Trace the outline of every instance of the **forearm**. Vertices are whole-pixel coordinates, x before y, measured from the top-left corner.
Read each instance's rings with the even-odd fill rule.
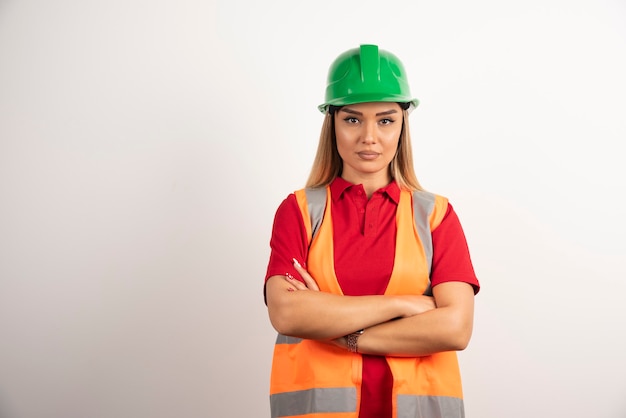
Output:
[[[444,351],[455,351],[465,349],[471,337],[473,326],[474,304],[474,295],[473,288],[465,282],[448,282],[434,287],[433,292],[438,307],[414,316],[391,321],[368,328],[358,341],[359,351],[366,354],[394,356],[422,356]]]
[[[281,275],[269,278],[266,286],[267,300],[270,319],[275,329],[282,334],[303,338],[323,340],[337,338],[363,328],[368,328],[406,314],[403,310],[404,305],[400,298],[379,295],[367,296],[343,296],[323,292],[305,291],[289,291],[289,286]]]
[[[416,316],[394,320],[368,328],[360,337],[358,341],[359,352],[365,354],[393,356],[424,356],[438,352],[463,350],[469,342],[472,331],[472,321],[466,320],[451,307],[435,309]]]

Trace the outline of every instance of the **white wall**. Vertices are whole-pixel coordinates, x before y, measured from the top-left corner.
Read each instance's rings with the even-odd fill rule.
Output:
[[[315,107],[322,101],[327,68],[337,54],[362,43],[376,43],[402,57],[421,105],[411,116],[418,176],[427,189],[449,196],[465,228],[475,266],[483,287],[477,298],[475,334],[469,348],[461,354],[468,418],[585,417],[623,418],[626,414],[625,303],[624,142],[626,135],[626,4],[620,0],[451,1],[341,2],[245,1],[8,1],[0,1],[0,416],[10,418],[269,417],[267,396],[273,334],[261,296],[274,210],[287,193],[302,186],[311,164],[322,119]]]

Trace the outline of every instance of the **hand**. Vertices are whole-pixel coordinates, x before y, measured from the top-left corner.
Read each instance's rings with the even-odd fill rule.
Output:
[[[314,278],[310,275],[306,269],[302,267],[298,261],[294,258],[293,260],[295,268],[304,280],[304,284],[289,274],[286,275],[285,278],[295,289],[293,290],[305,290],[320,291],[320,290]]]
[[[397,296],[403,305],[403,313],[402,317],[409,317],[415,315],[420,314],[425,312],[437,308],[436,303],[434,298],[430,296],[420,295],[401,295]]]

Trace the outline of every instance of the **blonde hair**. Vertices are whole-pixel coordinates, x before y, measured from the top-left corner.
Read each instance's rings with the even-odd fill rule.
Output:
[[[325,187],[341,174],[343,166],[342,160],[337,150],[334,123],[334,112],[327,111],[322,127],[317,150],[310,174],[306,183],[306,187]],[[396,154],[389,167],[391,178],[395,180],[401,189],[412,191],[423,190],[417,179],[414,169],[410,133],[408,121],[408,111],[403,109],[403,125]]]

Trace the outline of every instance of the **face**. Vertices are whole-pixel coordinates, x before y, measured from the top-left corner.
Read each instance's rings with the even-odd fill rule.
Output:
[[[403,124],[403,111],[398,103],[372,102],[347,105],[338,110],[335,114],[335,129],[338,152],[343,161],[342,177],[346,180],[356,184],[373,181],[381,187],[386,185],[392,180],[389,171],[389,166],[396,153]]]

